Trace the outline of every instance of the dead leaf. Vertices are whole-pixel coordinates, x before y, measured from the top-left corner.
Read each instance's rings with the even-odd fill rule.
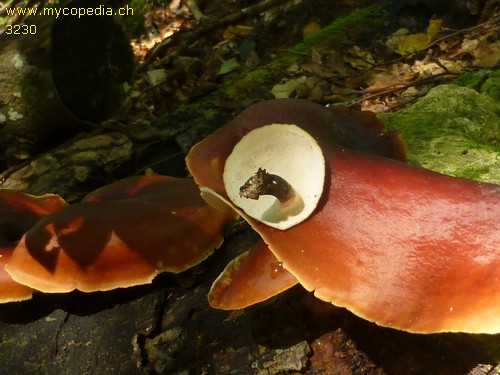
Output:
[[[441,29],[443,21],[442,19],[432,19],[429,21],[429,25],[427,29],[427,35],[430,40],[430,41],[434,40],[436,36],[439,32]]]
[[[422,50],[429,44],[430,40],[427,34],[421,33],[417,34],[411,34],[402,39],[399,45],[397,50],[399,54],[403,55],[407,53],[412,53],[417,51]]]
[[[288,98],[292,97],[296,90],[299,85],[300,84],[304,83],[307,78],[308,77],[302,76],[295,79],[288,80],[282,83],[274,85],[274,86],[271,90],[272,95],[277,99],[282,98]]]
[[[500,62],[500,41],[497,40],[496,42],[488,44],[489,43],[482,43],[474,50],[473,54],[475,58],[474,65],[484,68],[491,68],[498,65]]]
[[[347,50],[343,58],[344,62],[348,63],[350,65],[355,68],[364,69],[372,68],[375,64],[375,60],[370,52],[362,50],[359,46],[353,46]]]
[[[426,33],[421,33],[411,34],[404,36],[401,32],[402,29],[399,30],[390,37],[391,44],[397,43],[396,51],[401,55],[418,51],[425,49],[436,36],[440,30],[442,25],[442,19],[431,19],[427,28]]]
[[[167,73],[165,69],[154,69],[156,70],[151,70],[147,72],[147,76],[149,83],[153,86],[157,86],[161,84],[166,81],[167,77]]]
[[[245,37],[249,35],[253,29],[253,27],[242,25],[230,25],[224,30],[223,34],[223,38],[227,40],[235,39],[239,37]]]
[[[236,58],[232,58],[223,62],[219,70],[218,75],[223,75],[228,73],[240,67],[240,65],[237,60]]]
[[[399,84],[404,84],[411,81],[417,77],[418,75],[411,67],[409,64],[404,63],[394,64],[383,71],[376,74],[368,80],[369,85],[368,90],[375,90],[380,89]]]

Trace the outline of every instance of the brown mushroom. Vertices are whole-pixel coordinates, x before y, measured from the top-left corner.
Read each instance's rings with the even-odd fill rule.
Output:
[[[249,250],[244,252],[230,262],[213,284],[208,296],[208,300],[211,306],[221,309],[230,310],[243,308],[265,300],[286,290],[298,283],[297,279],[290,273],[285,270],[282,263],[277,260],[264,242],[260,240]]]
[[[0,192],[0,303],[20,301],[32,298],[33,289],[24,285],[15,282],[5,270],[5,266],[9,261],[14,250],[21,237],[43,217],[63,208],[66,204],[62,198],[56,195],[49,194],[41,196],[35,196],[12,190],[2,189]]]
[[[283,124],[270,124],[250,131],[237,143],[225,163],[223,177],[226,192],[230,200],[248,215],[275,228],[286,229],[301,222],[309,216],[315,209],[323,191],[325,175],[325,162],[321,149],[313,138],[306,132],[295,125]],[[281,144],[279,149],[275,147],[277,140]]]
[[[163,176],[143,176],[125,179],[91,193],[80,203],[72,205],[41,220],[25,235],[15,250],[6,268],[14,280],[44,292],[68,292],[75,289],[87,292],[131,286],[150,282],[159,272],[181,272],[201,262],[213,252],[223,241],[222,232],[226,224],[232,217],[222,214],[208,205],[202,199],[193,180]]]
[[[343,123],[347,114],[344,109],[328,109],[315,104],[292,100],[274,100],[252,106],[215,134],[194,147],[187,159],[189,168],[205,195],[211,195],[233,206],[261,235],[273,253],[307,290],[313,291],[318,298],[346,308],[364,318],[383,326],[424,333],[451,331],[478,333],[500,333],[500,230],[500,186],[447,176],[373,154],[399,158],[401,146],[396,137],[380,135],[371,138],[369,128],[351,119],[351,126]],[[229,200],[223,178],[225,162],[240,139],[253,129],[271,123],[294,124],[306,131],[319,143],[326,161],[326,183],[317,207],[307,219],[285,231],[273,228],[251,217]],[[275,147],[279,150],[281,144],[277,138]],[[332,131],[332,123],[340,128]],[[361,142],[370,147],[360,147]]]
[[[405,161],[405,150],[397,132],[384,132],[384,126],[371,112],[360,112],[352,111],[345,107],[326,108],[314,103],[303,100],[287,99],[277,99],[261,102],[253,105],[241,113],[233,120],[193,147],[186,158],[187,165],[190,171],[194,171],[193,178],[200,187],[209,186],[213,191],[226,197],[223,176],[225,163],[237,143],[249,132],[264,125],[277,124],[294,124],[304,130],[317,140],[320,147],[323,148],[323,143],[334,143],[347,148]]]

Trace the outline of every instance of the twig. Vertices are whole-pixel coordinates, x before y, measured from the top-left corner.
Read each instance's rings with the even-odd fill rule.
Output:
[[[360,92],[361,95],[366,94],[370,94],[361,98],[350,104],[350,106],[356,105],[363,101],[375,98],[384,95],[407,89],[413,87],[437,81],[443,79],[443,77],[450,76],[454,77],[462,74],[463,73],[453,72],[448,71],[442,73],[434,74],[412,82],[406,83],[402,83],[394,84],[374,89],[370,89],[364,90]]]
[[[403,61],[407,59],[411,56],[421,52],[429,50],[432,47],[452,37],[485,28],[491,27],[492,31],[496,28],[500,27],[500,17],[496,17],[493,19],[471,27],[457,30],[451,33],[434,40],[429,44],[425,47],[420,50],[406,53],[392,60],[386,61],[379,65],[375,65],[375,67],[380,66],[384,66]],[[399,54],[397,50],[383,42],[379,40],[375,41],[394,53]]]
[[[200,20],[203,16],[203,14],[200,9],[198,5],[195,0],[187,0],[187,5],[188,7],[191,11],[196,19],[196,20]]]
[[[422,50],[426,50],[434,46],[451,37],[462,34],[491,26],[492,30],[493,29],[500,27],[500,17],[496,17],[492,20],[490,20],[480,24],[473,26],[473,27],[461,29],[446,35],[433,41]]]
[[[442,70],[443,68],[444,73],[452,74],[448,68],[440,61],[438,57],[435,56],[431,53],[427,53],[427,55],[431,61],[432,61],[438,65]]]
[[[259,14],[271,8],[292,1],[290,0],[265,0],[257,4],[244,8],[239,12],[230,14],[215,21],[205,23],[201,22],[194,30],[181,31],[173,36],[163,40],[154,46],[145,56],[144,61],[139,69],[143,70],[161,56],[164,55],[166,50],[175,43],[178,47],[167,55],[156,64],[162,65],[166,64],[172,59],[177,56],[188,46],[198,38],[219,28]]]

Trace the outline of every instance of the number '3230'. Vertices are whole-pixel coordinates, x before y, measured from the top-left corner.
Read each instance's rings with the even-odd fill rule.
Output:
[[[36,25],[28,25],[25,24],[21,25],[6,25],[5,28],[5,32],[6,34],[17,35],[23,35],[36,34]]]

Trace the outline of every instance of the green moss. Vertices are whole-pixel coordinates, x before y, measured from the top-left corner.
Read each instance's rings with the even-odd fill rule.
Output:
[[[402,131],[402,137],[407,149],[409,162],[443,173],[451,175],[490,182],[500,182],[500,145],[497,138],[500,133],[500,110],[496,101],[484,94],[479,94],[474,90],[454,85],[441,85],[431,90],[427,95],[414,105],[397,113],[383,114],[379,116],[386,124],[389,129],[398,129]]]
[[[242,103],[251,103],[255,97],[265,97],[271,87],[279,81],[282,77],[284,73],[272,71],[270,68],[263,68],[240,74],[233,78],[228,80],[220,87],[219,91],[223,96]]]
[[[466,179],[477,180],[481,180],[482,176],[490,174],[491,170],[489,166],[480,166],[476,168],[471,167],[470,169],[466,167],[457,174],[457,177],[468,178]]]
[[[262,68],[248,72],[244,72],[227,80],[221,87],[220,92],[226,97],[239,102],[252,102],[254,98],[260,98],[269,92],[273,85],[277,84],[285,75],[290,67],[294,65],[300,65],[305,57],[310,55],[311,51],[325,52],[340,45],[347,45],[362,44],[367,38],[372,39],[374,30],[384,24],[386,13],[381,6],[370,6],[353,12],[337,19],[329,25],[315,33],[305,40],[291,48],[290,52],[284,56],[276,59]]]
[[[473,89],[481,93],[485,93],[492,98],[500,102],[500,69],[495,70],[482,70],[477,72],[473,72],[467,73],[454,80],[453,83],[457,85]]]
[[[479,91],[481,86],[487,78],[489,74],[489,71],[481,71],[475,72],[466,73],[451,82],[456,85],[473,89]]]
[[[291,49],[293,52],[308,53],[315,50],[321,53],[329,51],[333,47],[341,45],[348,45],[363,44],[367,42],[373,43],[374,32],[386,24],[387,20],[387,12],[380,6],[370,6],[356,11],[337,19],[329,25],[315,33],[308,38]]]
[[[488,95],[494,99],[498,101],[500,101],[500,70],[496,70],[496,71],[491,72],[490,76],[485,80],[481,87],[481,92],[482,92]]]

